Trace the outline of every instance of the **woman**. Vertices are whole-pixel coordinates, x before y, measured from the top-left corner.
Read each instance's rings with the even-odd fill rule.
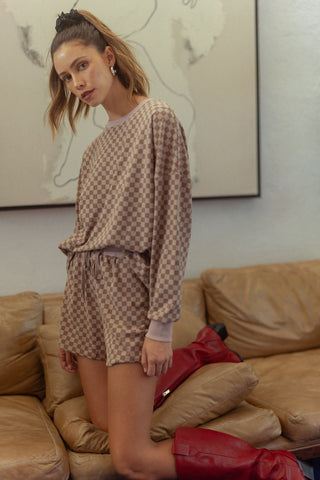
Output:
[[[191,225],[191,190],[186,143],[183,129],[170,107],[162,102],[147,97],[148,80],[126,44],[90,12],[73,10],[59,16],[56,26],[57,33],[50,48],[53,64],[50,76],[51,103],[49,107],[49,120],[54,134],[66,114],[74,131],[76,120],[91,107],[102,105],[110,118],[104,130],[85,151],[80,171],[76,207],[77,218],[73,235],[59,245],[68,258],[68,275],[62,312],[60,335],[60,359],[62,367],[69,372],[79,372],[91,419],[99,427],[109,433],[110,450],[116,470],[126,478],[146,480],[186,478],[230,478],[230,462],[225,462],[227,443],[232,441],[233,473],[238,480],[250,478],[303,478],[294,459],[289,454],[257,451],[244,442],[225,435],[198,429],[179,428],[174,439],[156,443],[150,440],[150,428],[157,377],[167,372],[172,362],[171,332],[173,323],[180,317],[180,292],[189,244]],[[210,443],[217,450],[216,435],[220,435],[217,443],[224,446],[223,457],[216,450],[205,463],[187,454],[193,444],[205,443],[206,452]],[[265,476],[253,476],[262,460],[271,466]],[[288,476],[271,476],[275,464],[278,472],[288,471]],[[235,471],[240,456],[246,455],[246,461]]]

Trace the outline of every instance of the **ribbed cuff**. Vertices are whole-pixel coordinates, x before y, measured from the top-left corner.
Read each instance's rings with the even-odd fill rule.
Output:
[[[171,322],[167,323],[163,323],[159,321],[155,320],[151,320],[148,331],[146,335],[146,337],[152,340],[164,342],[171,342],[172,340],[172,331],[173,323]]]

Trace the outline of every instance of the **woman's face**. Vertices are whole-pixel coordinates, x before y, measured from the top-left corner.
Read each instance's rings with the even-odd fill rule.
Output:
[[[105,105],[113,83],[114,79],[109,69],[115,62],[113,51],[110,47],[106,47],[104,53],[100,53],[93,45],[85,46],[79,41],[71,41],[62,44],[53,56],[53,61],[54,67],[58,75],[72,93],[82,101],[93,107],[101,104]]]

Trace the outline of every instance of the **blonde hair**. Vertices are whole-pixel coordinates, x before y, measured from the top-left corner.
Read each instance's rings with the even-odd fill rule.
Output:
[[[51,45],[51,58],[53,62],[53,55],[63,43],[70,41],[77,40],[87,46],[90,45],[94,46],[100,53],[104,52],[106,46],[110,46],[115,54],[116,61],[115,66],[119,80],[127,90],[130,102],[134,94],[147,96],[149,91],[149,82],[142,68],[137,61],[126,42],[114,33],[102,22],[96,17],[89,12],[84,10],[79,10],[78,13],[84,17],[83,21],[66,28],[56,34]],[[75,123],[82,115],[86,118],[91,107],[80,100],[68,90],[65,84],[58,75],[53,65],[52,66],[49,78],[49,87],[51,98],[51,102],[48,107],[47,114],[53,136],[58,132],[61,124],[67,115],[72,130],[75,132]]]

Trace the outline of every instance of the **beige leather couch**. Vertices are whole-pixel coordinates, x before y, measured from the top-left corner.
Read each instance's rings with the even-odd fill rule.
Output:
[[[226,344],[244,357],[245,362],[207,365],[198,370],[179,386],[153,414],[151,436],[156,441],[171,437],[178,425],[215,429],[241,437],[257,447],[286,448],[296,453],[302,458],[320,457],[320,377],[318,373],[320,355],[320,260],[308,262],[247,267],[236,269],[207,269],[199,279],[184,281],[181,319],[174,327],[174,347],[178,348],[191,342],[206,323],[226,323],[229,334]],[[60,369],[57,353],[61,294],[39,295],[31,291],[0,298],[0,479],[5,480],[27,478],[31,480],[61,480],[69,478],[80,480],[116,479],[109,451],[107,434],[101,431],[90,422],[78,375],[66,373]]]

